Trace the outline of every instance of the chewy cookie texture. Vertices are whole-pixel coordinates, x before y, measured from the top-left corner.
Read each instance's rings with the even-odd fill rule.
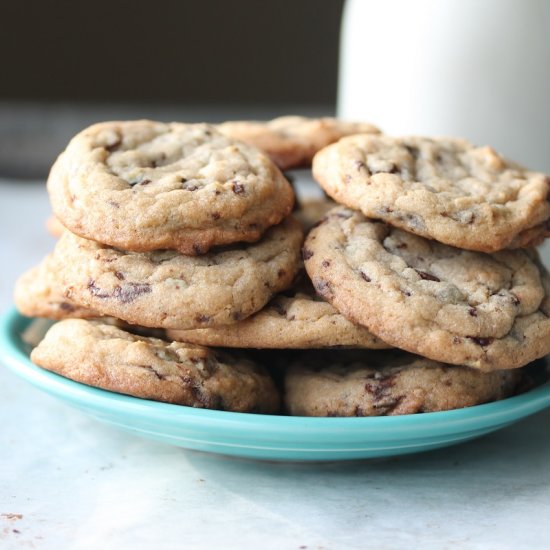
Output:
[[[100,123],[90,127],[74,137],[52,167],[48,181],[48,188],[53,209],[58,220],[71,231],[83,237],[126,250],[145,251],[160,249],[175,249],[185,254],[201,254],[213,246],[243,241],[256,242],[268,227],[280,222],[292,210],[293,194],[289,184],[272,162],[260,151],[222,135],[212,126],[204,124],[161,123],[143,120],[141,121]]]
[[[549,179],[502,158],[489,147],[476,147],[461,139],[383,136],[372,124],[325,118],[282,117],[268,122],[242,121],[215,125],[129,121],[98,123],[75,136],[53,166],[47,183],[54,214],[49,229],[60,237],[53,251],[41,264],[21,276],[15,288],[15,302],[22,314],[57,320],[30,356],[37,365],[82,383],[141,398],[194,407],[243,412],[313,416],[378,416],[444,411],[506,398],[529,386],[522,367],[550,352],[550,279],[533,246],[550,234]],[[314,175],[331,199],[300,201],[292,216],[294,192],[280,169],[312,166]],[[284,350],[251,353],[246,348]]]
[[[279,395],[268,373],[262,368],[245,359],[240,359],[201,347],[175,342],[170,343],[156,338],[135,335],[114,326],[97,321],[73,319],[58,322],[48,331],[44,339],[32,352],[31,360],[42,367],[77,381],[104,389],[143,398],[195,407],[244,412],[272,413],[278,411]]]
[[[363,212],[366,216],[377,219],[410,232],[456,247],[487,252],[536,244],[549,234],[550,205],[548,198],[550,179],[543,174],[528,171],[504,159],[489,147],[476,147],[462,139],[438,139],[415,137],[401,138],[361,135],[346,138],[318,153],[313,162],[314,175],[326,192],[336,201]]]
[[[516,391],[523,378],[523,372],[512,370],[484,373],[462,366],[450,366],[397,350],[366,353],[353,351],[329,352],[309,352],[299,355],[286,372],[284,381],[286,407],[291,414],[305,416],[371,416],[412,414],[422,412],[434,412],[466,407],[508,397]]]
[[[367,327],[385,341],[397,347],[437,360],[459,365],[466,365],[487,371],[520,367],[550,352],[550,278],[533,250],[507,250],[490,255],[447,246],[367,218],[358,212],[339,207],[332,210],[321,224],[309,233],[304,246],[305,265],[317,291],[347,317]]]

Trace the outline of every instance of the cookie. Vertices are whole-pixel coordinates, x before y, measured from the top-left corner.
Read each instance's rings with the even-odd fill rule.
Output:
[[[19,277],[16,283],[14,293],[14,301],[19,312],[28,317],[41,317],[56,320],[71,318],[92,318],[101,317],[100,313],[92,309],[81,306],[65,296],[65,288],[59,277],[55,267],[53,258],[50,254],[37,266],[32,268]]]
[[[342,207],[330,211],[325,220],[308,234],[303,251],[306,269],[318,293],[351,321],[362,324],[384,341],[392,345],[429,358],[447,363],[471,366],[486,371],[520,367],[550,352],[550,278],[533,249],[505,250],[491,255],[458,249],[405,232],[383,223],[368,219],[359,213]]]
[[[272,160],[283,170],[294,168],[310,166],[313,157],[317,151],[347,135],[362,133],[379,134],[379,129],[369,123],[362,123],[348,122],[329,117],[319,118],[308,118],[297,116],[284,116],[268,121],[232,121],[219,124],[216,129],[233,139],[239,140],[257,147],[269,155]]]
[[[162,123],[142,120],[126,122],[109,122],[93,125],[74,137],[52,167],[48,181],[48,188],[54,214],[65,227],[83,237],[126,250],[139,251],[174,249],[189,255],[205,253],[210,247],[243,241],[256,242],[268,227],[278,223],[291,212],[294,199],[293,191],[279,169],[259,150],[226,137],[207,124]]]
[[[278,393],[267,371],[249,361],[237,358],[201,347],[135,335],[111,325],[95,321],[71,319],[56,323],[47,333],[44,339],[31,353],[31,360],[41,367],[81,383],[111,391],[151,400],[194,407],[239,412],[272,413],[277,411],[279,403]]]
[[[301,354],[296,362],[286,370],[284,384],[285,390],[284,397],[286,408],[292,416],[369,416],[400,415],[451,410],[499,400],[514,394],[520,385],[524,375],[520,370],[497,371],[485,373],[463,366],[450,366],[396,350],[375,352],[371,351],[308,352]]]
[[[233,323],[249,316],[258,311],[277,293],[289,287],[301,265],[300,250],[303,237],[300,225],[294,218],[288,218],[281,224],[269,229],[261,241],[248,245],[242,244],[216,250],[200,256],[185,256],[175,251],[127,252],[79,237],[66,231],[57,243],[52,256],[53,268],[64,287],[64,295],[77,304],[137,325],[164,328],[199,328]]]
[[[309,230],[322,220],[329,211],[337,205],[335,202],[329,199],[306,199],[300,201],[300,207],[295,210],[294,215],[302,225],[305,233],[309,232]]]
[[[166,333],[170,339],[211,346],[244,348],[293,349],[321,348],[338,346],[380,349],[390,347],[363,327],[350,322],[328,303],[318,297],[308,281],[304,280],[293,289],[277,296],[263,309],[245,320],[229,325],[217,327],[192,330],[170,330]]]
[[[502,158],[491,147],[476,147],[464,140],[447,138],[435,139],[416,137],[395,138],[384,136],[361,135],[345,138],[319,152],[313,162],[314,176],[328,194],[337,202],[361,211],[368,217],[379,219],[410,232],[460,248],[488,252],[534,244],[549,234],[550,206],[548,199],[550,180],[543,174],[528,171]]]

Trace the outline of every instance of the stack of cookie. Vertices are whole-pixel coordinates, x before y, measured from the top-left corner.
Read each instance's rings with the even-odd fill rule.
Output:
[[[382,136],[373,125],[285,117],[266,123],[225,123],[218,126],[155,123],[148,121],[98,124],[78,134],[53,166],[48,185],[54,213],[66,229],[52,254],[18,281],[15,302],[24,314],[58,320],[32,354],[34,363],[84,383],[148,399],[223,410],[334,416],[401,414],[458,408],[507,397],[524,383],[520,367],[550,351],[549,277],[531,247],[549,233],[548,179],[507,162],[488,148],[475,148],[461,140],[395,139]],[[279,168],[308,166],[315,153],[313,174],[328,194],[348,209],[328,200],[300,205],[292,218],[293,192]],[[281,382],[279,390],[267,370],[250,361],[249,348],[283,350],[279,353],[254,354],[254,360],[268,364]],[[283,391],[283,408],[279,409],[279,391]]]

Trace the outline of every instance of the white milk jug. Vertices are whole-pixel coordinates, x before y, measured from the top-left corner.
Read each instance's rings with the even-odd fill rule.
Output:
[[[338,115],[343,118],[365,120],[379,125],[386,133],[394,135],[443,135],[464,137],[480,145],[491,145],[505,155],[532,169],[550,172],[550,0],[347,0],[343,13],[338,96]]]

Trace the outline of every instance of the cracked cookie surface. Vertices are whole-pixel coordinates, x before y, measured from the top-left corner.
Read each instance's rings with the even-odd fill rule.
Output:
[[[202,408],[239,412],[272,413],[277,412],[279,403],[278,393],[272,380],[265,369],[247,360],[236,358],[231,355],[201,347],[136,335],[111,325],[93,321],[71,319],[60,322],[51,327],[42,341],[31,353],[31,360],[41,367],[76,381],[92,386],[145,399]]]
[[[305,242],[303,253],[306,269],[317,292],[351,321],[362,324],[387,343],[435,360],[474,367],[487,371],[520,367],[550,352],[550,277],[539,261],[534,250],[506,250],[489,255],[455,248],[408,233],[383,223],[367,219],[361,214],[339,206],[328,213],[325,220],[310,232]]]
[[[209,346],[278,349],[294,349],[321,348],[339,346],[379,349],[390,347],[370,332],[363,326],[352,323],[337,311],[332,305],[318,297],[308,281],[303,281],[293,289],[276,296],[259,312],[244,320],[233,324],[219,327],[191,330],[168,330],[168,338]]]
[[[380,130],[369,123],[349,122],[329,117],[317,118],[309,118],[298,116],[284,116],[268,121],[230,121],[218,125],[217,129],[224,134],[232,138],[255,146],[263,151],[283,170],[294,168],[310,166],[313,157],[317,151],[345,136],[359,133],[378,134]]]
[[[395,138],[384,136],[362,136],[345,138],[318,153],[313,162],[314,176],[328,194],[338,202],[361,211],[368,217],[379,219],[413,233],[461,248],[488,252],[537,244],[550,234],[550,205],[548,198],[550,179],[543,174],[525,170],[502,158],[491,147],[476,147],[464,140],[445,138],[434,139],[418,137]]]
[[[126,252],[65,232],[57,243],[52,256],[53,267],[64,287],[64,295],[79,305],[133,324],[163,328],[199,328],[233,323],[249,316],[262,308],[272,296],[290,286],[301,264],[300,251],[303,235],[300,225],[294,218],[287,218],[283,223],[269,229],[260,242],[249,244],[241,244],[219,249],[200,256],[186,256],[174,251]]]
[[[63,225],[80,236],[126,250],[143,251],[162,249],[175,249],[188,255],[205,253],[211,246],[243,241],[252,242],[257,241],[267,228],[280,222],[292,209],[294,194],[288,182],[267,156],[255,148],[226,137],[207,124],[162,123],[144,120],[124,122],[109,122],[93,125],[75,136],[53,166],[48,181],[48,189],[54,213]]]
[[[451,410],[499,400],[514,394],[523,379],[522,371],[516,370],[500,371],[485,373],[463,366],[450,366],[396,350],[378,352],[368,351],[341,351],[305,352],[286,370],[284,384],[284,398],[286,407],[291,415],[304,416],[369,416],[400,415]]]

